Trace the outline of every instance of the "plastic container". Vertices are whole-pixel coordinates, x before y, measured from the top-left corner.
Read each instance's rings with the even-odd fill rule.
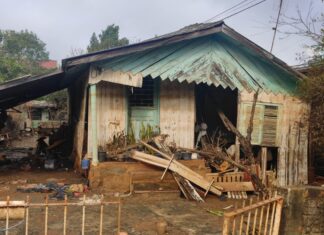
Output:
[[[89,169],[90,161],[89,159],[83,159],[81,162],[81,168],[85,170]]]

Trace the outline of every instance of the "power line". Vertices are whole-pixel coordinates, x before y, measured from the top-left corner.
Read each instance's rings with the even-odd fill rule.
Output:
[[[240,5],[244,3],[245,2],[250,1],[248,0],[244,0],[235,5],[223,11],[212,17],[204,22],[205,23],[211,21],[221,15]]]
[[[227,19],[238,14],[247,10],[264,2],[267,0],[263,0],[261,1],[256,3],[252,5],[241,10],[230,15],[223,18],[221,19],[223,20]]]
[[[239,11],[234,12],[234,13],[222,18],[221,20],[223,20],[229,18],[247,10],[266,1],[267,0],[263,0],[247,7],[242,9],[242,10],[239,9],[256,1],[257,0],[253,0],[247,3],[246,2],[249,0],[244,0],[224,11],[211,18],[206,21],[205,22],[205,23],[210,21],[225,13],[230,11],[237,10]],[[244,2],[246,4],[242,5]],[[237,9],[234,9],[235,8]]]
[[[276,26],[274,28],[274,33],[271,46],[270,53],[272,53],[273,48],[274,44],[277,31],[277,29],[279,21],[281,11],[283,3],[283,0],[280,0],[280,4],[277,18],[276,22]]]

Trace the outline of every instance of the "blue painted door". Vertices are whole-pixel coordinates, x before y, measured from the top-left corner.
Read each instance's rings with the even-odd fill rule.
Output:
[[[133,133],[136,140],[142,139],[147,133],[152,132],[158,132],[159,128],[159,81],[155,79],[147,78],[143,78],[143,84],[141,88],[131,88],[129,92],[128,102],[129,110],[129,114],[128,121],[129,119],[128,133]]]

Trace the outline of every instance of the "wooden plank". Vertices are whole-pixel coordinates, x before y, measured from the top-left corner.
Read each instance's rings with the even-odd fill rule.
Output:
[[[222,188],[223,188],[223,192],[233,192],[250,191],[255,191],[255,189],[252,183],[253,182],[215,182],[216,185]]]
[[[261,177],[262,179],[262,183],[265,184],[266,184],[266,178],[267,162],[267,149],[266,147],[262,147],[261,162],[261,169],[262,173],[261,171],[262,177]]]
[[[69,119],[73,124],[75,123],[73,139],[73,144],[72,155],[74,159],[74,168],[79,171],[81,171],[81,162],[83,155],[83,150],[85,123],[86,100],[87,94],[88,78],[88,74],[85,74],[68,89],[69,97]]]
[[[177,173],[191,182],[197,185],[206,190],[207,190],[209,186],[209,182],[200,175],[175,160],[171,163],[170,168],[170,170]],[[131,157],[137,160],[150,164],[164,168],[168,167],[168,161],[142,152],[136,151],[132,151],[131,153]],[[221,191],[215,187],[218,187],[214,185],[210,188],[211,192],[217,195],[221,195]]]
[[[204,201],[201,197],[197,192],[195,189],[188,180],[182,177],[176,173],[173,172],[173,174],[174,178],[178,185],[181,190],[187,199],[194,200],[200,202],[204,202]]]

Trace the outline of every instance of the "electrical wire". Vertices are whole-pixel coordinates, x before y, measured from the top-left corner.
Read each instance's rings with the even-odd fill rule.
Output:
[[[227,9],[213,17],[205,21],[204,23],[206,23],[216,19],[218,17],[222,15],[227,12],[228,13],[235,11],[231,14],[220,19],[223,20],[229,18],[247,10],[255,6],[260,4],[267,0],[263,0],[256,3],[252,5],[249,5],[253,3],[257,0],[253,0],[249,2],[246,1],[248,0],[244,0],[233,6]],[[246,6],[248,7],[245,7]],[[243,8],[244,7],[246,8]]]
[[[204,22],[205,23],[209,22],[215,19],[219,16],[225,13],[238,6],[244,3],[245,2],[250,1],[248,0],[244,0],[235,5],[227,9],[212,17]]]
[[[241,10],[230,15],[223,18],[221,19],[224,20],[234,16],[247,10],[262,3],[266,1],[267,0],[263,0],[261,1],[256,3],[252,5]]]

